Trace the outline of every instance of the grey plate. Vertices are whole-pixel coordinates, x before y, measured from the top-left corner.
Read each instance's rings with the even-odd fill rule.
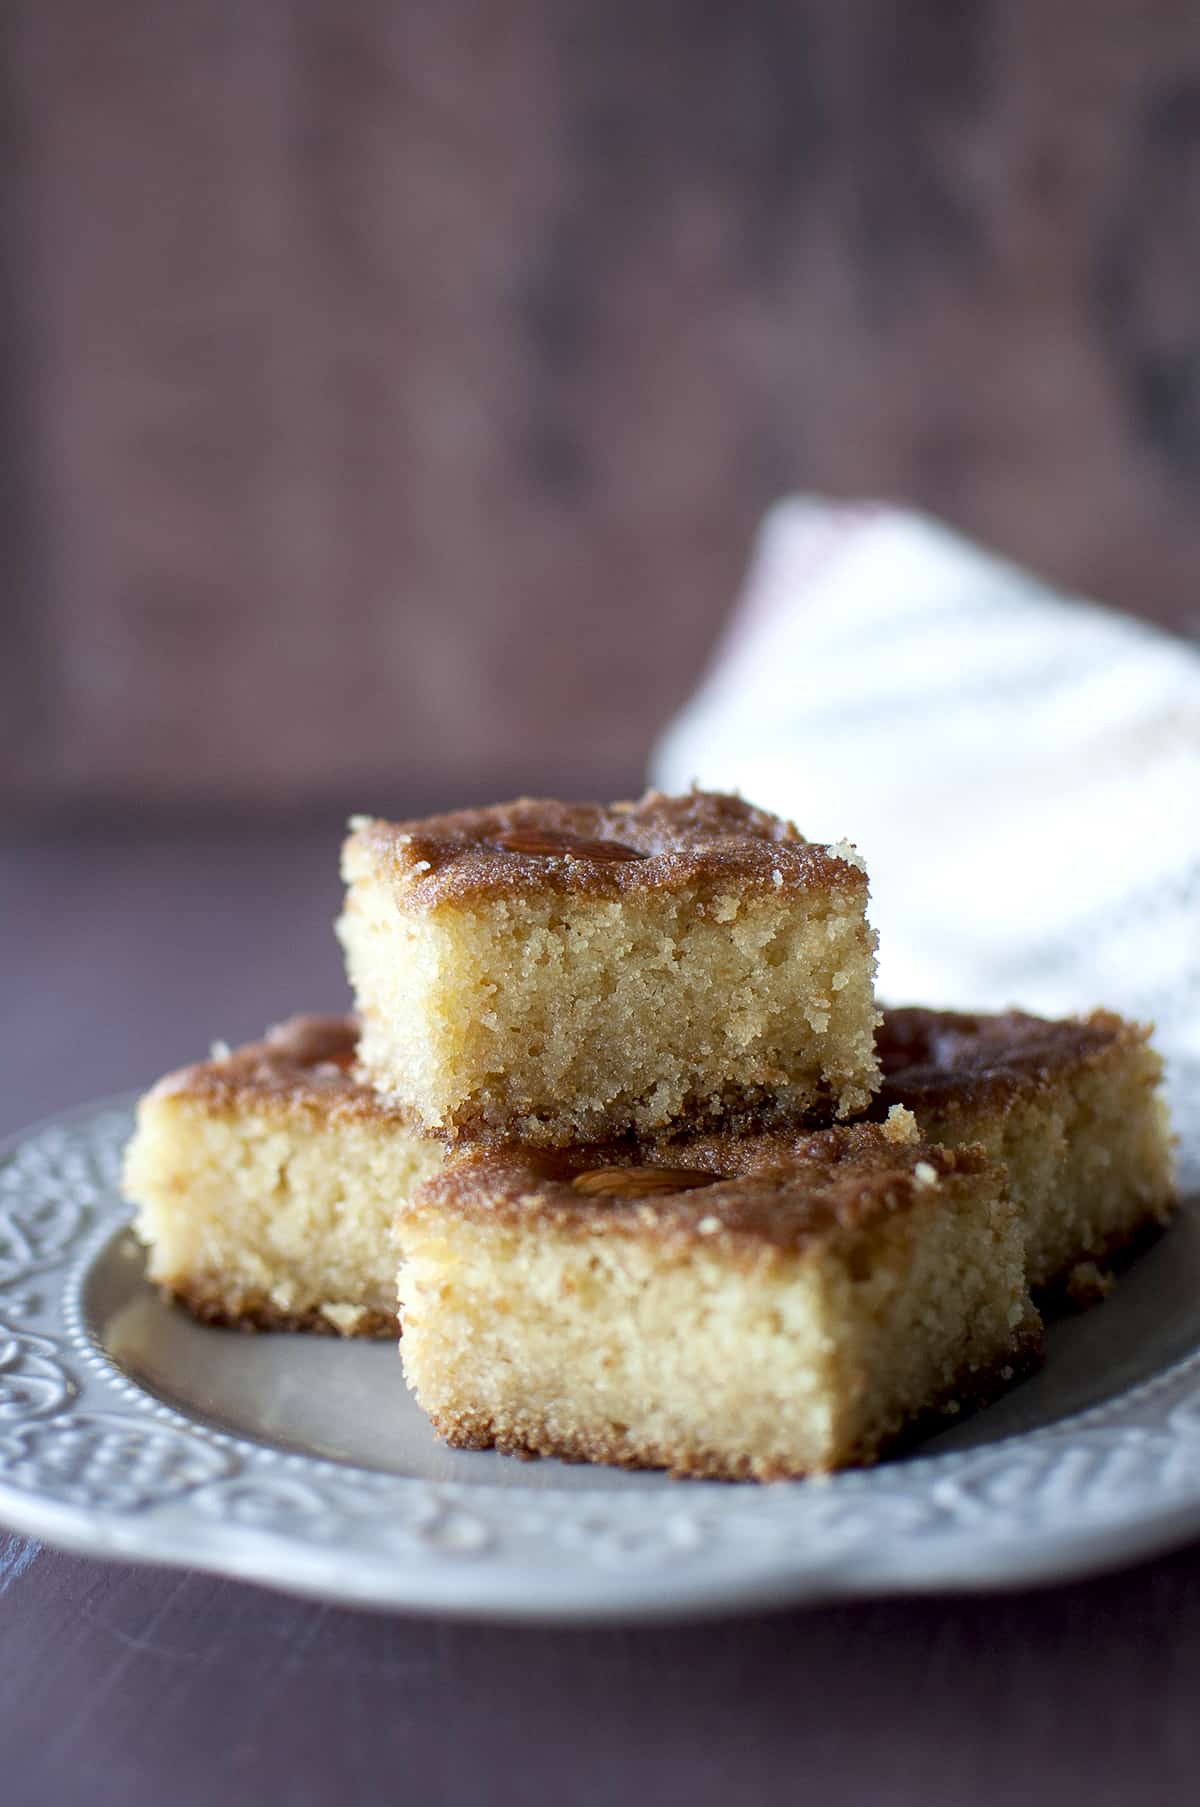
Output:
[[[1172,1230],[1134,1267],[1104,1308],[1052,1327],[1046,1369],[987,1412],[924,1445],[917,1456],[821,1482],[733,1486],[448,1451],[438,1444],[406,1392],[392,1347],[206,1330],[162,1303],[148,1286],[117,1185],[121,1150],[132,1123],[127,1103],[48,1123],[11,1146],[0,1165],[0,1516],[17,1529],[87,1554],[201,1567],[328,1600],[375,1607],[530,1620],[662,1617],[898,1591],[1005,1587],[1074,1576],[1154,1552],[1200,1532],[1200,1211],[1194,1090],[1182,1115],[1188,1202]]]

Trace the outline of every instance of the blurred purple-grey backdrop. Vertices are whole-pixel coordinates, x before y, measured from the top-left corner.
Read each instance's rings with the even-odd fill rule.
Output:
[[[1191,4],[943,2],[586,5],[579,0],[397,6],[390,0],[11,0],[0,22],[0,382],[5,399],[0,486],[4,651],[0,672],[0,805],[447,801],[529,786],[598,793],[636,783],[652,733],[693,684],[739,576],[761,509],[789,487],[913,499],[1057,579],[1176,626],[1195,626],[1200,545],[1200,12]]]

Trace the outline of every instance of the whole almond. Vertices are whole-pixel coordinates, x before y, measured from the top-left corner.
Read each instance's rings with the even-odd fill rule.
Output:
[[[610,1167],[588,1171],[575,1176],[572,1183],[574,1189],[587,1195],[611,1196],[626,1199],[634,1199],[695,1189],[716,1183],[721,1176],[693,1169],[646,1166],[642,1167]]]
[[[532,827],[515,827],[495,836],[495,844],[508,851],[524,855],[569,857],[599,861],[629,861],[641,859],[643,855],[633,848],[614,840],[590,839],[562,831]]]

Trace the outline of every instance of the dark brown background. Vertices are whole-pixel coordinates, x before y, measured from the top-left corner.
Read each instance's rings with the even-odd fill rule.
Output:
[[[5,644],[0,673],[0,804],[319,800],[377,806],[538,787],[599,791],[636,782],[652,731],[689,690],[733,592],[762,507],[790,487],[910,498],[1067,583],[1186,628],[1200,621],[1200,10],[1188,0],[941,0],[798,0],[396,4],[394,0],[10,0],[0,15],[0,563]]]

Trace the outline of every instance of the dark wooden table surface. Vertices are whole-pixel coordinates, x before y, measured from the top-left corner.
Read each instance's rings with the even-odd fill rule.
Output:
[[[4,1807],[152,1807],[240,1801],[482,1803],[686,1802],[695,1807],[792,1800],[855,1804],[1193,1803],[1200,1760],[1200,1549],[1078,1586],[1018,1595],[890,1601],[681,1627],[563,1631],[487,1628],[328,1609],[198,1574],[104,1565],[65,1556],[0,1532],[0,1800]],[[328,924],[336,906],[336,820],[261,833],[251,827],[8,837],[0,850],[5,1065],[0,1130],[143,1082],[222,1036],[234,1040],[297,1006],[336,1007],[344,994]]]

